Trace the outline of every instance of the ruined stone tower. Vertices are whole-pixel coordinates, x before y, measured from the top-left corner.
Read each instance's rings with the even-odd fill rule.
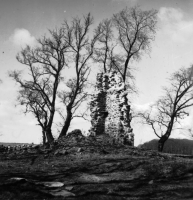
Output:
[[[108,134],[123,144],[127,144],[133,146],[134,144],[134,135],[131,128],[130,124],[132,117],[130,111],[130,106],[128,103],[127,94],[124,83],[121,77],[116,72],[112,72],[108,74],[99,73],[97,76],[96,89],[95,95],[94,93],[92,100],[90,104],[91,116],[91,125],[90,134],[95,136],[96,135]]]

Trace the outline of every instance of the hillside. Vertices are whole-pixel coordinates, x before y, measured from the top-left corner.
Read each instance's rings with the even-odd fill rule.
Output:
[[[40,146],[38,148],[21,151],[5,152],[0,154],[0,199],[28,199],[32,200],[43,199],[51,199],[58,200],[62,199],[73,200],[160,200],[162,199],[179,200],[193,199],[193,160],[192,156],[186,157],[168,154],[160,153],[153,151],[141,149],[135,147],[131,147],[115,143],[108,136],[86,137],[79,135],[68,135],[57,141],[54,145],[47,148]]]
[[[180,154],[193,155],[193,140],[183,139],[176,139],[170,138],[172,139],[167,140],[164,146],[163,152],[167,153]],[[159,140],[155,139],[138,146],[146,149],[157,150],[158,142],[158,141]]]

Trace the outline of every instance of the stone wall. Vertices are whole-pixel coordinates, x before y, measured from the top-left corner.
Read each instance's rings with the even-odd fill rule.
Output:
[[[91,125],[90,134],[94,136],[96,135],[107,134],[111,136],[116,140],[122,143],[127,144],[133,146],[134,144],[134,135],[131,128],[130,124],[132,117],[130,111],[130,106],[128,103],[127,94],[124,83],[121,78],[115,71],[109,74],[105,74],[101,73],[97,75],[96,89],[95,93],[90,104],[91,116]]]

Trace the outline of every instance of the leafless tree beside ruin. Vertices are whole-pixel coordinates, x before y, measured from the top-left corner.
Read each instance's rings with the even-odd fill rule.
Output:
[[[189,115],[189,109],[187,109],[193,105],[193,80],[190,74],[192,67],[188,69],[182,68],[176,72],[171,75],[170,82],[170,87],[165,87],[164,90],[165,95],[158,100],[155,104],[151,106],[149,110],[144,112],[139,112],[138,115],[142,119],[142,123],[147,124],[151,126],[154,132],[159,139],[158,146],[158,151],[162,151],[165,143],[171,135],[172,131],[176,126],[178,122],[180,125],[180,120]]]
[[[127,81],[126,80],[130,62],[133,60],[139,60],[144,53],[149,53],[151,49],[151,42],[154,40],[156,31],[157,17],[157,11],[155,10],[143,11],[138,7],[134,7],[130,8],[126,8],[122,10],[116,14],[113,15],[113,23],[116,29],[117,33],[117,43],[118,43],[121,50],[121,54],[118,55],[119,60],[122,60],[122,64],[118,65],[116,61],[116,56],[114,61],[113,62],[114,64],[120,73],[125,83]]]
[[[89,31],[90,27],[93,23],[93,17],[89,14],[83,17],[83,19],[78,18],[74,18],[70,25],[66,20],[63,27],[64,31],[64,36],[65,40],[70,47],[69,52],[70,50],[69,58],[70,56],[69,64],[70,62],[71,67],[75,69],[75,76],[70,79],[67,83],[69,90],[61,92],[59,95],[60,98],[65,105],[66,109],[66,116],[64,124],[59,137],[66,135],[72,119],[75,117],[80,117],[80,116],[84,117],[84,113],[76,115],[76,112],[80,106],[85,100],[88,96],[88,92],[86,90],[88,85],[87,84],[88,77],[90,73],[90,69],[91,65],[90,65],[89,61],[93,53],[95,44],[101,34],[100,30],[96,31],[91,39],[89,39]]]
[[[92,57],[94,62],[100,65],[101,65],[102,71],[104,73],[109,73],[113,71],[117,71],[122,77],[122,73],[120,70],[121,66],[125,65],[124,64],[124,60],[122,56],[122,52],[119,53],[115,50],[119,47],[118,46],[117,40],[114,34],[115,31],[112,19],[106,19],[99,23],[99,24],[95,31],[101,32],[99,39],[97,40],[97,44],[94,53]],[[136,91],[135,85],[134,82],[135,79],[132,73],[134,71],[128,65],[127,75],[126,73],[127,80],[126,84],[128,89],[133,92]]]
[[[40,93],[36,91],[34,91],[29,88],[22,88],[21,90],[20,88],[19,94],[17,98],[17,103],[18,101],[20,105],[25,105],[25,109],[24,113],[28,113],[30,112],[34,115],[38,122],[38,125],[40,125],[42,129],[42,140],[44,145],[47,141],[46,130],[49,120],[49,110],[45,100],[44,101]]]
[[[94,62],[101,67],[103,73],[109,73],[113,71],[118,71],[121,76],[120,66],[124,66],[124,61],[122,58],[122,54],[116,53],[116,49],[118,46],[115,35],[114,34],[115,30],[114,29],[113,20],[111,19],[106,19],[99,23],[99,24],[95,31],[100,31],[101,33],[96,46],[94,53],[92,57]],[[134,79],[134,77],[132,74],[131,69],[129,69],[127,74],[127,78],[129,79],[130,84],[127,83],[132,91],[135,91],[134,87],[133,83],[131,87],[131,81],[135,80]]]
[[[20,90],[18,94],[18,103],[25,106],[25,113],[29,112],[33,113],[42,129],[43,137],[43,141],[47,140],[49,143],[53,141],[52,128],[55,112],[59,110],[56,105],[57,97],[65,105],[66,109],[62,110],[62,116],[65,116],[64,123],[60,136],[66,135],[72,119],[75,117],[84,117],[84,113],[77,112],[79,108],[88,96],[88,92],[86,90],[87,86],[86,82],[90,73],[90,69],[89,60],[93,53],[94,46],[100,34],[100,31],[94,33],[94,36],[89,41],[89,29],[93,22],[93,18],[90,13],[81,19],[77,17],[73,19],[70,23],[66,21],[64,23],[59,29],[49,31],[51,37],[44,37],[38,40],[38,45],[33,48],[29,46],[25,48],[18,54],[17,59],[18,61],[26,66],[28,74],[26,79],[23,78],[21,71],[13,71],[9,72],[9,76],[15,80],[20,86]],[[64,67],[74,68],[75,76],[63,78],[65,74]]]
[[[126,8],[122,10],[116,14],[110,19],[103,20],[96,29],[98,31],[99,29],[102,33],[99,38],[97,42],[97,47],[94,52],[93,59],[96,63],[100,64],[102,68],[104,73],[108,73],[113,70],[118,71],[125,83],[128,90],[136,92],[133,73],[132,68],[130,64],[132,60],[139,60],[143,54],[150,52],[151,48],[151,43],[154,39],[156,31],[157,17],[157,10],[143,11],[137,7],[133,7],[131,8]]]
[[[20,90],[18,96],[18,101],[20,105],[24,105],[26,109],[25,112],[32,112],[42,129],[44,141],[45,143],[45,135],[49,143],[54,140],[52,133],[52,125],[54,119],[57,93],[59,84],[63,79],[62,72],[66,65],[66,55],[69,45],[64,39],[64,34],[62,28],[59,29],[51,31],[49,31],[51,37],[44,37],[38,40],[38,45],[32,49],[29,45],[21,51],[17,56],[17,59],[19,62],[27,67],[27,72],[26,79],[23,78],[21,71],[13,71],[9,72],[9,76],[15,80],[20,86]]]
[[[110,73],[113,68],[112,61],[113,51],[116,45],[115,42],[115,40],[113,32],[113,27],[112,20],[110,19],[106,19],[102,21],[95,30],[95,32],[101,32],[99,39],[98,37],[97,45],[95,49],[94,53],[92,57],[94,61],[95,62],[100,65],[101,65],[103,73]]]

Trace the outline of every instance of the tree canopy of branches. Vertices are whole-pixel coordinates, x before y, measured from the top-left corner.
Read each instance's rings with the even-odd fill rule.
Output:
[[[157,11],[155,10],[143,11],[138,7],[132,7],[130,8],[126,8],[122,10],[118,13],[113,15],[113,23],[118,33],[117,41],[121,49],[121,53],[123,53],[123,55],[119,55],[118,57],[118,61],[122,60],[123,65],[118,65],[116,61],[116,56],[114,60],[113,58],[113,63],[122,76],[122,77],[125,83],[127,75],[127,73],[128,67],[129,69],[129,64],[132,59],[137,60],[144,54],[142,53],[149,53],[151,49],[151,42],[154,40],[156,31],[157,17]]]
[[[75,115],[76,110],[80,107],[81,103],[88,97],[88,93],[85,91],[86,87],[86,83],[90,72],[90,67],[88,63],[92,55],[94,50],[94,46],[100,34],[100,31],[95,31],[93,38],[89,41],[89,29],[93,22],[93,19],[89,13],[86,17],[85,15],[82,21],[79,17],[73,19],[71,25],[65,20],[64,26],[65,40],[69,46],[70,56],[71,57],[70,61],[71,65],[75,68],[75,77],[74,77],[68,81],[67,85],[69,89],[69,92],[62,92],[59,96],[62,101],[66,106],[67,115],[65,121],[65,122],[60,134],[60,137],[66,135],[72,119]]]
[[[54,138],[51,130],[55,113],[55,108],[58,86],[63,77],[62,76],[62,71],[66,65],[66,55],[69,44],[64,40],[63,29],[61,28],[57,30],[49,31],[51,37],[44,37],[38,40],[38,45],[32,49],[29,45],[21,51],[17,56],[17,59],[19,62],[27,67],[28,75],[28,79],[23,79],[21,71],[13,71],[9,72],[9,76],[13,78],[20,86],[20,92],[19,90],[18,100],[19,104],[24,105],[26,109],[25,112],[31,112],[37,118],[38,124],[42,127],[42,131],[44,136],[44,141],[46,135],[48,142],[52,142]]]
[[[165,95],[158,100],[155,104],[150,107],[150,109],[144,112],[139,112],[137,116],[141,117],[143,123],[151,126],[154,132],[159,139],[158,146],[158,151],[162,151],[165,143],[170,136],[172,131],[178,122],[180,125],[180,120],[184,118],[185,116],[189,115],[189,110],[187,109],[193,105],[193,80],[190,74],[191,68],[186,69],[182,68],[174,73],[172,75],[170,79],[170,87],[165,87],[164,89]]]
[[[139,60],[144,53],[149,53],[151,49],[151,43],[154,39],[156,31],[157,15],[157,10],[143,11],[138,7],[134,7],[130,8],[126,8],[122,10],[118,13],[113,15],[112,19],[106,19],[101,22],[95,30],[101,32],[100,36],[97,42],[97,47],[95,50],[93,57],[93,61],[101,65],[104,73],[108,73],[113,70],[118,71],[122,77],[123,81],[125,82],[128,89],[135,91],[134,77],[132,74],[132,70],[130,64],[131,60]]]
[[[53,140],[52,127],[55,113],[59,109],[56,107],[57,99],[63,102],[67,110],[62,111],[64,114],[66,111],[66,115],[60,135],[60,137],[66,134],[70,125],[71,121],[74,117],[79,117],[84,116],[76,114],[78,109],[82,103],[87,98],[88,94],[85,90],[87,85],[86,83],[90,72],[89,60],[93,53],[94,46],[101,32],[95,32],[93,38],[89,40],[89,29],[93,22],[93,18],[90,13],[81,19],[77,17],[70,22],[64,20],[64,24],[58,29],[49,31],[51,37],[44,37],[38,40],[38,45],[34,48],[27,46],[17,55],[17,59],[19,62],[27,67],[28,74],[26,80],[22,78],[22,71],[13,71],[9,72],[9,76],[15,80],[20,86],[20,90],[18,96],[18,103],[25,106],[25,112],[31,112],[36,118],[39,124],[42,128],[43,138],[44,144],[46,139],[50,144]],[[64,77],[66,66],[75,70],[75,76],[73,77]],[[59,86],[61,83],[65,84],[65,87]]]
[[[112,66],[112,61],[113,51],[115,46],[114,42],[113,27],[112,20],[110,19],[106,19],[102,21],[95,30],[95,32],[99,32],[101,33],[99,39],[98,37],[97,46],[95,49],[93,57],[92,57],[94,61],[95,62],[102,65],[103,71],[104,73],[108,73],[112,70],[113,64]]]

